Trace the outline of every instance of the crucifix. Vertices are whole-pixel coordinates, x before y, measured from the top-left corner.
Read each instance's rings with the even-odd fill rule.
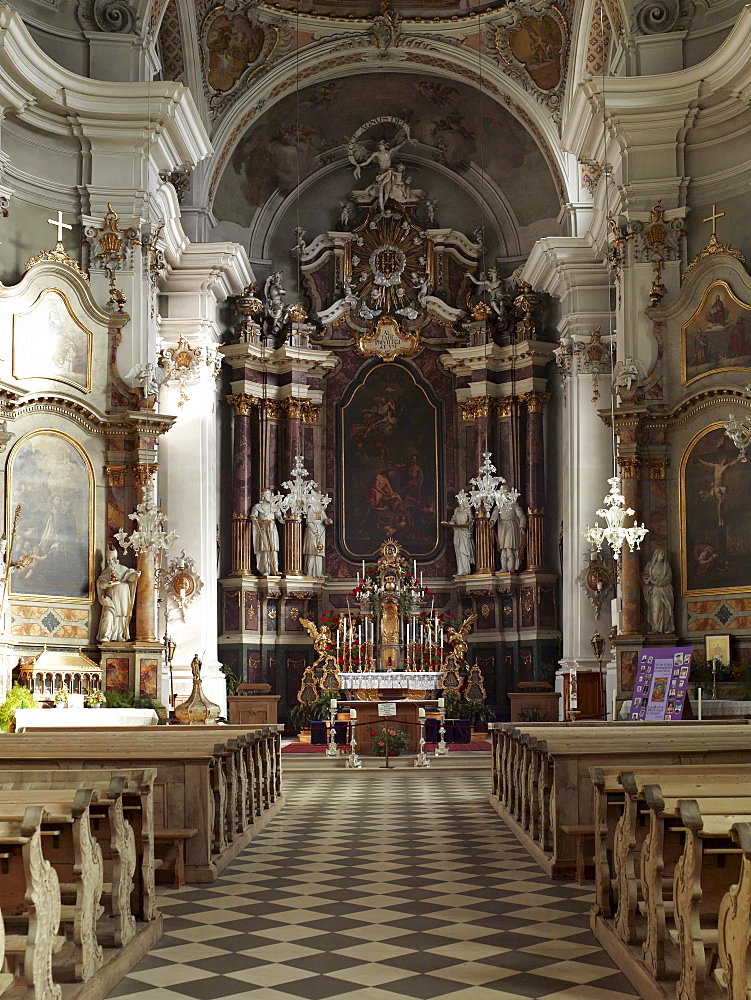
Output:
[[[72,230],[73,226],[71,224],[67,224],[62,221],[62,211],[58,211],[58,220],[49,219],[46,221],[50,224],[57,227],[57,242],[62,243],[63,229]]]
[[[713,204],[712,209],[712,214],[708,217],[702,220],[704,223],[711,222],[712,224],[712,236],[716,238],[716,224],[718,219],[724,217],[726,213],[725,212],[717,213],[716,208],[717,208],[716,204]]]

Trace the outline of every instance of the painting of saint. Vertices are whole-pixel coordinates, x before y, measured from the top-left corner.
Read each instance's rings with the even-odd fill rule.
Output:
[[[62,434],[53,432],[33,432],[20,440],[10,455],[7,517],[11,525],[16,507],[20,505],[20,515],[12,552],[13,562],[29,556],[28,564],[13,571],[11,592],[14,596],[43,597],[77,600],[91,600],[91,545],[90,508],[93,491],[93,475],[87,458],[73,440]],[[10,524],[5,533],[10,537]]]
[[[511,29],[508,34],[508,44],[513,54],[523,65],[536,85],[542,90],[547,91],[554,90],[561,81],[562,69],[562,53],[565,43],[565,38],[562,28],[550,14],[544,14],[540,17],[525,17],[516,29]]]
[[[28,312],[13,315],[13,374],[16,379],[48,379],[64,382],[89,392],[91,388],[91,352],[92,334],[77,319],[66,295],[56,289],[45,289]]]
[[[372,558],[385,538],[394,536],[412,556],[427,556],[435,552],[439,543],[438,484],[439,480],[438,407],[407,364],[380,363],[374,365],[339,408],[341,535],[342,548],[350,558]]]
[[[212,90],[220,92],[230,91],[235,85],[246,68],[258,60],[265,46],[265,34],[262,28],[252,22],[243,14],[228,15],[221,13],[210,21],[207,27],[204,40],[207,66],[207,83]]]
[[[751,330],[751,307],[736,298],[728,284],[723,281],[714,281],[706,289],[698,308],[682,328],[683,357],[682,362],[682,376],[684,384],[688,384],[699,378],[712,372],[738,369],[751,371],[751,344],[747,338]]]
[[[683,458],[681,480],[682,560],[684,593],[702,593],[748,589],[748,565],[751,554],[751,512],[747,499],[751,485],[751,465],[742,462],[740,454],[726,436],[722,424],[716,424],[702,431],[689,446]]]

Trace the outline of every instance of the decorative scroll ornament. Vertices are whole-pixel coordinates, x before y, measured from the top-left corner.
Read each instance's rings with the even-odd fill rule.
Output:
[[[597,522],[591,528],[588,524],[583,533],[595,553],[606,540],[610,546],[614,560],[618,561],[624,541],[628,544],[630,550],[639,549],[642,541],[648,531],[644,524],[624,527],[624,522],[627,517],[631,517],[636,513],[633,509],[625,506],[625,498],[620,491],[620,477],[616,476],[608,479],[610,489],[604,500],[604,507],[596,511],[597,516],[605,519],[606,523],[604,527]]]
[[[166,370],[167,374],[164,381],[168,383],[175,383],[179,386],[180,396],[177,407],[182,407],[189,399],[186,388],[189,383],[200,379],[203,365],[209,368],[215,377],[219,375],[221,362],[217,352],[220,345],[208,345],[203,348],[192,348],[187,340],[181,335],[176,346],[172,348],[164,348],[160,351],[158,359],[160,367]]]
[[[690,27],[694,14],[694,5],[693,0],[643,0],[635,5],[633,16],[634,34],[641,35],[659,34],[686,30]]]
[[[115,272],[121,269],[130,260],[132,248],[138,241],[138,232],[134,227],[123,231],[119,225],[119,218],[110,202],[101,227],[87,226],[84,230],[84,239],[88,243],[92,256],[106,273],[109,280],[110,298],[107,305],[110,309],[122,312],[127,299],[123,292],[115,286]]]
[[[179,609],[184,621],[186,610],[203,589],[203,582],[198,573],[195,561],[182,550],[179,556],[172,559],[161,577],[161,588],[166,598],[175,608]]]
[[[49,223],[57,227],[57,241],[53,250],[42,252],[28,259],[25,265],[25,270],[29,270],[35,265],[42,262],[50,262],[60,264],[69,268],[88,282],[89,278],[80,267],[77,261],[70,257],[65,249],[62,238],[64,229],[72,230],[72,225],[62,222],[62,212],[58,211],[58,220],[48,219]]]
[[[704,223],[711,222],[712,226],[712,233],[709,241],[706,247],[697,254],[693,261],[689,264],[684,273],[684,277],[699,263],[703,260],[720,253],[725,253],[729,254],[745,264],[746,260],[745,256],[738,250],[732,247],[729,243],[725,244],[719,241],[716,236],[717,220],[725,216],[725,212],[718,213],[716,204],[712,205],[712,214],[708,217],[702,220]]]
[[[567,404],[567,397],[568,381],[572,373],[573,351],[573,340],[569,337],[559,339],[558,347],[552,352],[554,353],[556,366],[559,372],[563,393],[564,406]]]
[[[603,167],[598,163],[593,161],[581,162],[581,175],[582,185],[594,199],[603,172]]]
[[[258,296],[258,288],[256,283],[252,281],[235,300],[236,308],[242,318],[235,328],[237,338],[239,342],[259,344],[260,324],[264,309],[264,304]]]
[[[589,342],[579,345],[578,353],[580,357],[579,368],[582,372],[592,374],[593,392],[592,402],[596,403],[600,396],[599,387],[599,379],[601,375],[609,372],[611,367],[611,347],[602,343],[601,327],[597,327],[591,333]]]
[[[558,118],[564,84],[569,45],[569,32],[566,18],[558,7],[533,0],[510,0],[499,12],[489,29],[487,39],[491,47],[500,56],[507,74],[515,78]]]
[[[136,31],[138,24],[138,18],[136,12],[126,0],[79,0],[77,7],[77,17],[80,25],[86,31],[96,30],[109,33],[132,33]]]
[[[584,591],[594,607],[595,618],[599,620],[603,604],[615,595],[616,575],[616,568],[612,557],[608,552],[601,549],[589,551],[584,555],[584,565],[578,577],[577,581]]]
[[[386,361],[393,361],[396,357],[413,354],[420,348],[420,337],[418,332],[405,333],[394,316],[386,314],[380,317],[372,331],[360,337],[357,343],[357,352],[364,356],[377,356]]]
[[[686,238],[685,220],[681,218],[665,219],[665,211],[660,198],[651,209],[648,223],[637,220],[628,223],[628,233],[634,237],[634,259],[635,263],[679,260],[681,255],[681,241]]]

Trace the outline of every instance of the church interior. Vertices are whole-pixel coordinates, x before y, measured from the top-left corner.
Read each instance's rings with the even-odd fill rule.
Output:
[[[0,994],[11,1000],[330,1000],[751,1000],[751,507],[751,34],[751,6],[732,0],[18,0],[0,4],[0,438],[4,503],[0,575]]]

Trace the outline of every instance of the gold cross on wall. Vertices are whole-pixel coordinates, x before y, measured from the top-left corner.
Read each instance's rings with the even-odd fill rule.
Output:
[[[58,220],[49,219],[47,220],[49,224],[57,227],[57,243],[62,242],[63,233],[63,229],[72,230],[73,226],[71,224],[67,224],[62,221],[62,211],[58,211]]]
[[[712,222],[712,236],[716,237],[716,223],[718,219],[724,217],[726,213],[725,212],[717,213],[716,208],[717,208],[716,204],[713,204],[712,209],[712,213],[708,218],[703,219],[703,223]]]

